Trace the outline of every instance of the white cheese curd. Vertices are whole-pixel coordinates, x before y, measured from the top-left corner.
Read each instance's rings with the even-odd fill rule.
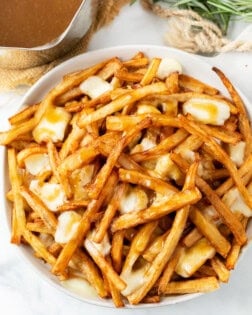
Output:
[[[87,237],[87,238],[96,248],[104,257],[110,254],[111,246],[107,232],[104,237],[100,243],[94,242],[92,239],[95,232],[94,230],[90,232],[89,233]],[[84,242],[84,247],[85,245],[85,240]]]
[[[137,113],[138,115],[152,113],[156,114],[160,114],[160,112],[155,106],[142,104],[140,105],[138,105],[137,109]]]
[[[74,211],[68,211],[61,213],[58,218],[58,222],[55,234],[55,241],[58,243],[62,244],[66,243],[72,239],[78,228],[81,218],[79,214]]]
[[[98,76],[90,76],[89,78],[84,81],[80,84],[80,88],[83,93],[87,95],[91,98],[96,98],[103,94],[103,93],[113,90],[113,86],[109,83]]]
[[[51,169],[48,154],[44,153],[36,153],[38,154],[33,154],[28,156],[24,161],[26,170],[31,174],[33,175],[37,175],[42,174],[47,171],[50,171]]]
[[[120,277],[122,278],[127,285],[125,289],[121,291],[121,294],[125,296],[127,296],[133,293],[134,292],[144,284],[146,280],[144,276],[146,272],[146,268],[141,268],[137,270],[129,272],[121,273]]]
[[[220,100],[214,100],[210,98],[191,98],[190,100],[186,101],[183,105],[183,113],[186,114],[191,114],[194,119],[204,123],[206,124],[219,125],[223,125],[226,120],[230,117],[230,109],[228,105]]]
[[[94,287],[90,285],[87,281],[78,277],[79,278],[71,278],[66,280],[62,280],[61,282],[62,286],[69,290],[70,291],[77,294],[79,296],[86,298],[90,298],[92,299],[97,297],[97,293]]]
[[[171,159],[169,154],[165,154],[165,155],[160,156],[157,160],[155,168],[155,172],[157,172],[160,176],[161,178],[165,180],[169,178],[174,180],[176,181],[181,179],[183,175],[182,174],[180,170],[177,166]]]
[[[229,154],[231,159],[236,165],[236,166],[240,167],[244,162],[245,150],[246,145],[244,141],[241,141],[236,144],[229,144],[228,146]]]
[[[189,248],[184,249],[180,257],[177,265],[175,270],[177,274],[185,278],[189,277],[197,271],[207,260],[212,258],[215,254],[216,252],[215,250],[209,243],[205,238],[202,238]]]
[[[121,214],[124,214],[133,211],[139,211],[146,208],[148,204],[148,197],[144,190],[143,190],[138,187],[129,187],[128,191],[123,196],[120,201],[119,208]]]
[[[163,80],[167,77],[172,73],[175,72],[182,73],[182,67],[180,63],[176,60],[172,58],[163,58],[160,63],[159,68],[158,66],[157,77],[162,80]]]
[[[55,183],[39,182],[39,180],[32,180],[29,187],[31,191],[39,197],[47,207],[49,210],[53,211],[57,211],[58,206],[59,206],[65,203],[66,199],[66,197],[62,188],[60,184]]]
[[[150,138],[147,137],[143,138],[141,142],[134,147],[133,148],[131,151],[131,154],[140,152],[148,150],[156,146],[156,142],[152,139],[148,139]]]
[[[42,117],[40,121],[33,131],[33,136],[36,142],[39,143],[50,140],[53,142],[58,142],[63,140],[64,138],[66,128],[71,118],[71,114],[66,111],[63,107],[59,107],[51,106],[45,113]]]
[[[231,211],[240,213],[247,217],[251,217],[252,215],[252,209],[249,207],[248,207],[240,193],[237,188],[232,188],[224,195],[222,199],[225,204],[231,209]],[[250,194],[251,192],[251,187],[249,190]]]

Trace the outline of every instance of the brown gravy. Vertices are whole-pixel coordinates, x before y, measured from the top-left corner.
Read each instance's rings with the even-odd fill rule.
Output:
[[[34,47],[46,44],[59,36],[67,27],[81,4],[82,0],[0,0],[0,46],[13,47],[26,47],[24,48]]]

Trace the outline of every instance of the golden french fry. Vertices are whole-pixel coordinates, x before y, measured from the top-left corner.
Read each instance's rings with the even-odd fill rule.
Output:
[[[15,149],[11,148],[9,149],[8,150],[8,162],[11,166],[9,169],[9,176],[12,187],[13,202],[12,219],[12,225],[11,242],[13,243],[20,244],[21,240],[21,237],[23,234],[24,229],[25,231],[26,219],[23,199],[21,193],[21,181],[19,173],[18,174],[17,159]]]
[[[194,244],[200,239],[202,238],[202,234],[199,232],[197,228],[195,228],[187,234],[182,240],[182,242],[186,247],[190,247]]]
[[[167,153],[173,149],[183,141],[188,135],[188,134],[185,130],[181,129],[180,128],[177,132],[166,138],[153,148],[150,149],[142,152],[131,154],[131,157],[137,162],[154,158],[166,153]]]
[[[217,257],[213,257],[210,261],[212,267],[216,273],[218,278],[221,282],[228,282],[230,276],[230,272],[226,267],[224,263],[218,258]]]
[[[202,235],[204,235],[219,254],[226,258],[231,247],[231,246],[227,239],[221,234],[215,224],[214,224],[203,215],[202,212],[195,207],[191,207],[190,213],[189,216],[191,220],[195,225]]]
[[[8,145],[19,137],[29,132],[35,127],[36,123],[35,119],[33,118],[32,118],[27,121],[25,121],[17,125],[12,127],[9,131],[1,132],[0,133],[0,145]]]
[[[103,256],[97,249],[89,239],[86,239],[84,245],[86,249],[95,262],[99,267],[103,273],[104,274],[108,277],[111,282],[119,291],[123,290],[126,286],[125,282],[120,278],[116,272]]]
[[[190,90],[197,93],[205,93],[211,95],[215,95],[219,93],[219,91],[215,88],[204,83],[188,75],[184,74],[180,74],[179,77],[179,86],[185,89],[186,90]]]
[[[117,273],[119,273],[121,272],[123,257],[123,244],[125,231],[123,230],[119,230],[121,231],[118,231],[113,234],[111,250],[111,255],[113,266]]]
[[[167,283],[169,283],[175,270],[177,264],[181,253],[181,247],[177,247],[172,256],[168,262],[164,270],[159,282],[158,291],[159,295],[161,295],[165,293]]]
[[[174,94],[179,92],[179,76],[178,72],[174,72],[172,73],[167,77],[165,83],[166,81],[166,85],[168,89],[168,91],[170,94]]]
[[[142,78],[140,82],[140,83],[142,86],[150,84],[155,77],[156,74],[161,60],[160,58],[153,58],[150,63],[146,72]]]
[[[43,243],[31,232],[26,229],[24,229],[23,234],[23,236],[25,239],[39,256],[39,257],[43,258],[46,262],[53,266],[55,264],[56,260],[56,259],[53,255],[49,253]]]
[[[240,96],[235,88],[230,81],[224,74],[221,70],[215,67],[213,67],[213,71],[215,71],[222,81],[225,86],[229,92],[239,112],[238,119],[239,117],[239,125],[240,131],[244,138],[246,142],[245,157],[246,157],[251,153],[252,147],[252,136],[250,123],[248,118],[244,104]]]
[[[8,119],[10,124],[13,126],[24,122],[29,120],[34,114],[38,108],[39,105],[38,104],[34,104],[26,107],[22,110],[16,114],[12,116]]]
[[[46,227],[52,231],[53,234],[55,230],[57,225],[57,220],[54,214],[49,210],[47,208],[39,198],[32,192],[28,189],[23,186],[20,188],[20,192],[23,197],[29,205],[40,217],[43,221]]]
[[[216,277],[206,277],[198,279],[183,281],[176,281],[168,283],[166,287],[165,292],[166,295],[179,294],[185,294],[202,292],[211,292],[219,288],[219,283]]]
[[[98,269],[90,257],[85,253],[83,251],[77,250],[75,254],[73,255],[72,260],[73,262],[84,275],[87,280],[96,290],[99,296],[103,298],[107,297],[107,292],[105,289],[102,277],[100,275]]]

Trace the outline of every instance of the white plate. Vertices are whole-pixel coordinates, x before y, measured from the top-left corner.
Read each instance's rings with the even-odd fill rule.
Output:
[[[105,59],[112,57],[117,56],[123,59],[129,59],[139,51],[143,51],[148,57],[169,57],[177,59],[183,65],[183,72],[199,79],[219,89],[225,96],[227,93],[216,74],[211,70],[211,66],[195,56],[175,49],[160,46],[142,45],[134,45],[132,46],[121,46],[108,48],[85,53],[63,63],[49,72],[38,81],[28,92],[23,98],[20,104],[20,108],[24,105],[33,104],[41,100],[48,92],[52,88],[59,82],[64,74],[85,68]],[[69,295],[85,302],[101,306],[114,307],[112,301],[108,300],[104,300],[84,292],[81,296],[68,290],[61,285],[58,279],[49,272],[48,267],[39,260],[35,258],[31,250],[18,245],[17,248],[28,263],[47,281]],[[5,196],[9,186],[7,162],[5,149],[1,147],[0,155],[2,163],[2,173],[3,190],[1,193],[1,199],[5,209],[5,214],[9,230],[11,230],[11,215],[10,206],[6,200]],[[140,308],[154,307],[167,305],[185,301],[196,297],[202,294],[188,294],[179,296],[167,297],[157,304],[143,304],[136,306],[127,305],[127,307]],[[240,93],[246,105],[250,104],[246,97]],[[252,232],[251,224],[248,229],[249,238],[251,238]],[[247,106],[249,115],[252,117],[252,112],[251,107]]]

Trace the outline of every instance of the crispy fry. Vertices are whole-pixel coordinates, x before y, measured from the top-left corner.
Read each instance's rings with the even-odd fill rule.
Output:
[[[151,61],[145,74],[141,80],[140,83],[142,86],[150,84],[154,78],[158,69],[159,65],[161,61],[161,59],[159,58],[153,58]]]
[[[179,86],[187,90],[190,90],[197,93],[205,93],[211,95],[215,95],[219,93],[219,91],[215,88],[204,83],[188,75],[184,74],[180,74],[179,77]]]
[[[222,236],[215,224],[211,223],[202,213],[202,212],[197,209],[196,207],[191,207],[190,214],[189,216],[191,220],[195,225],[201,233],[203,235],[206,237],[213,247],[215,247],[216,251],[222,255],[224,257],[226,257],[231,247],[230,243],[226,240],[226,238]]]
[[[120,200],[121,199],[126,187],[125,186],[124,184],[120,184],[122,185],[116,187],[115,191],[111,200],[105,211],[103,216],[97,229],[94,238],[93,236],[93,241],[100,243],[104,237],[112,221],[115,214],[118,209]]]
[[[24,229],[23,234],[23,236],[28,243],[29,243],[36,253],[48,263],[53,266],[55,264],[56,260],[54,256],[49,253],[43,243],[31,232],[26,229]]]
[[[213,257],[210,261],[212,267],[216,273],[218,277],[221,282],[228,282],[230,276],[230,272],[229,271],[225,266],[223,262],[218,258],[217,257]]]
[[[219,288],[219,284],[216,278],[217,277],[206,277],[202,278],[193,280],[171,282],[167,284],[165,291],[166,296],[167,295],[176,294],[183,294],[203,292],[210,292],[215,290]]]
[[[182,243],[187,247],[190,247],[200,239],[202,238],[202,234],[199,232],[197,228],[195,228],[182,239]]]
[[[84,245],[86,249],[95,262],[99,267],[103,273],[104,274],[105,274],[117,289],[121,291],[122,290],[127,286],[124,282],[118,275],[112,267],[101,254],[89,239],[85,239]]]
[[[251,153],[252,147],[252,138],[251,127],[249,121],[244,104],[240,96],[235,88],[230,81],[224,74],[221,70],[215,67],[213,67],[213,71],[215,71],[222,81],[225,86],[229,92],[239,112],[238,119],[239,117],[239,125],[240,131],[243,136],[244,140],[246,141],[246,145],[245,156],[246,157]]]
[[[115,232],[113,235],[111,251],[111,259],[112,257],[113,266],[117,273],[119,273],[121,272],[123,257],[122,258],[123,252],[123,243],[125,231],[123,230],[122,230]]]
[[[21,123],[16,126],[13,126],[9,131],[1,132],[0,133],[0,145],[7,145],[11,143],[11,142],[15,140],[20,136],[26,134],[32,130],[35,127],[36,123],[35,119],[33,118],[32,118],[27,121]]]
[[[25,230],[26,220],[23,199],[21,195],[20,179],[20,175],[18,173],[17,163],[17,159],[15,149],[10,148],[12,149],[8,149],[8,164],[13,166],[9,168],[9,176],[12,187],[13,201],[12,221],[12,225],[11,242],[13,243],[20,244],[22,235],[24,230]]]
[[[26,107],[22,110],[8,119],[10,124],[13,126],[24,122],[25,121],[29,120],[34,114],[38,108],[39,105],[38,104],[34,104]]]
[[[163,272],[163,275],[161,276],[158,288],[158,292],[160,296],[161,295],[165,293],[167,283],[169,283],[175,270],[177,264],[181,253],[181,247],[177,247],[172,256],[168,262]]]
[[[103,281],[94,262],[87,256],[87,254],[79,250],[77,250],[77,252],[73,255],[72,260],[74,263],[78,268],[84,275],[87,280],[96,290],[99,296],[103,298],[108,296],[107,295],[107,291],[105,289]]]
[[[53,232],[55,231],[57,224],[57,220],[54,214],[49,210],[47,208],[39,198],[33,193],[28,189],[23,186],[20,188],[20,192],[23,197],[29,205],[39,216],[43,221],[46,227],[52,231]]]

